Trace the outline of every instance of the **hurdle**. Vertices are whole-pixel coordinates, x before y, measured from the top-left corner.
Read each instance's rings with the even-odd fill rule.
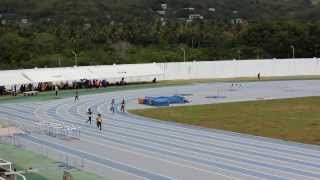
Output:
[[[43,121],[45,122],[37,122],[36,124],[38,133],[42,133],[52,137],[63,137],[67,138],[70,137],[79,138],[81,133],[80,132],[81,127],[74,126],[57,123],[47,122]]]

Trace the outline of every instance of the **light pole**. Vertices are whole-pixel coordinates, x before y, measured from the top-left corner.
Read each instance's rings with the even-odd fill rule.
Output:
[[[78,62],[77,57],[78,59],[78,54],[74,51],[72,51],[73,56],[74,54],[75,66],[77,66]]]
[[[58,60],[58,66],[61,67],[61,59],[59,55]]]
[[[295,58],[295,46],[293,45],[290,46],[292,50],[292,58]]]
[[[185,63],[186,61],[186,52],[185,48],[181,48],[181,49],[183,52],[183,59]]]
[[[241,57],[241,50],[239,48],[238,53],[238,58],[240,61]]]

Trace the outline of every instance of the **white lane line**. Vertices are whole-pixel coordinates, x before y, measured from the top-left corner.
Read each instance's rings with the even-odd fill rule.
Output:
[[[251,176],[251,175],[240,173],[242,172],[238,172],[236,173],[242,174],[246,176]],[[229,171],[232,172],[234,171]],[[191,160],[190,162],[192,162]],[[243,167],[242,169],[244,169]],[[254,175],[253,177],[255,177]],[[224,168],[224,170],[225,170],[225,169]]]
[[[114,168],[110,166],[105,165],[88,159],[83,158],[87,161],[89,161],[93,163],[99,165],[97,166],[102,166],[106,168],[111,169],[115,171],[117,171],[121,173],[127,174],[127,175],[135,177],[141,179],[148,180],[147,178],[141,177],[134,174],[132,174],[122,170]],[[45,147],[51,149],[54,151],[59,152],[63,154],[68,154],[70,156],[74,156],[80,158],[78,157],[82,158],[80,156],[76,156],[73,154],[71,154],[67,152],[62,151],[58,149],[53,148],[48,146]],[[24,139],[30,143],[38,145],[43,145],[39,143],[38,143],[28,140]]]
[[[81,141],[84,141],[89,143],[90,144],[96,144],[103,147],[113,149],[119,151],[127,152],[131,154],[133,154],[147,158],[153,159],[171,164],[195,170],[204,172],[209,174],[222,176],[228,178],[237,180],[241,180],[238,178],[233,177],[220,173],[218,173],[210,171],[203,169],[198,168],[193,166],[190,166],[172,161],[166,159],[160,158],[158,158],[154,156],[144,154],[139,152],[121,148],[114,146],[109,146],[110,142],[106,141],[103,141],[107,143],[107,144],[96,142],[98,141],[94,141],[94,138],[84,137],[86,138],[81,138]],[[113,144],[117,144],[121,146],[126,146],[126,145],[114,142],[111,143]],[[140,149],[142,151],[147,152],[151,152],[146,150]],[[126,147],[130,147],[134,149],[138,149],[130,146],[128,146]],[[154,152],[153,152],[152,153],[158,154]]]
[[[64,108],[63,107],[63,109],[64,109]],[[66,111],[67,111],[67,110],[66,109]]]

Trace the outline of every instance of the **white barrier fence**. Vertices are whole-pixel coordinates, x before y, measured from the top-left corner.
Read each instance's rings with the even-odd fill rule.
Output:
[[[254,60],[246,60],[216,61],[184,62],[162,63],[157,63],[157,64],[165,75],[161,76],[161,80],[193,79],[216,78],[246,77],[256,77],[259,72],[263,76],[302,76],[304,75],[309,76],[316,75],[320,75],[320,59],[313,58],[311,59],[276,59]]]
[[[22,84],[42,82],[54,82],[73,81],[83,79],[95,79],[106,80],[110,82],[116,82],[124,78],[126,82],[133,82],[152,81],[155,77],[159,80],[197,79],[212,78],[252,77],[256,77],[259,72],[263,76],[291,76],[314,75],[320,75],[320,59],[314,58],[310,58],[308,59],[275,59],[253,60],[240,60],[218,61],[204,61],[160,63],[116,65],[94,66],[58,68],[31,69],[4,71],[0,71],[0,86],[5,85],[9,87],[16,84]]]

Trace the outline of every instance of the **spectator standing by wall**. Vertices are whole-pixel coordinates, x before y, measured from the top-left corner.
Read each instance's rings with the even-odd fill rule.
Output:
[[[76,88],[75,95],[75,102],[79,100],[79,93],[77,89]]]
[[[58,93],[59,89],[57,85],[55,85],[55,96],[58,96]]]

